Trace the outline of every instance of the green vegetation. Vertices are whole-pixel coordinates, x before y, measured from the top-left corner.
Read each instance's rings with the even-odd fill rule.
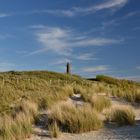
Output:
[[[66,131],[74,133],[78,133],[85,132],[92,130],[96,130],[103,127],[103,123],[98,117],[98,113],[102,112],[104,109],[112,107],[109,98],[99,95],[100,93],[104,93],[108,96],[112,95],[126,100],[132,102],[140,103],[140,88],[139,84],[132,82],[124,80],[116,80],[113,78],[108,78],[104,76],[97,76],[96,81],[92,81],[86,80],[78,76],[45,71],[41,71],[19,72],[11,71],[9,72],[0,73],[0,135],[0,139],[5,140],[19,140],[24,139],[28,137],[32,134],[32,125],[35,121],[40,111],[46,109],[51,111],[49,118],[49,123],[48,128],[51,132],[51,137],[58,137],[61,129],[61,131]],[[83,101],[88,105],[80,108],[72,105],[62,104],[62,102],[68,101],[69,97],[73,96],[73,94],[80,94]],[[125,115],[120,115],[123,119]],[[128,117],[130,115],[127,113]],[[113,116],[117,116],[116,114]],[[119,120],[118,118],[115,120]]]
[[[22,99],[28,99],[40,105],[38,106],[41,107],[51,106],[51,104],[56,102],[58,100],[66,99],[67,95],[67,93],[61,92],[66,85],[77,84],[87,84],[90,82],[86,82],[84,79],[77,77],[79,76],[72,76],[64,74],[60,74],[51,72],[41,71],[35,71],[31,72],[14,72],[0,73],[0,98],[1,96],[0,103],[0,112],[11,112],[12,107],[17,105],[20,101]]]
[[[26,138],[30,136],[32,132],[32,124],[34,123],[34,119],[36,119],[38,112],[38,108],[39,110],[43,109],[50,108],[57,102],[64,100],[64,101],[68,99],[69,97],[73,95],[73,87],[77,85],[88,86],[92,84],[90,82],[83,79],[78,76],[74,76],[65,74],[61,74],[52,72],[42,71],[22,72],[18,72],[10,71],[12,72],[8,72],[0,73],[0,128],[0,139],[5,140],[20,140]],[[53,128],[53,131],[56,131],[56,136],[57,134],[56,124],[49,128]],[[54,133],[53,136],[55,135]]]
[[[105,82],[109,84],[112,84],[120,86],[133,85],[139,85],[139,84],[133,81],[127,80],[123,80],[122,78],[122,80],[115,78],[103,75],[97,75],[96,78],[97,81],[100,81]]]
[[[96,77],[96,81],[103,82],[105,84],[109,85],[107,93],[108,91],[110,95],[111,93],[112,95],[126,100],[133,103],[133,102],[140,103],[140,85],[139,83],[127,80],[123,80],[117,79],[110,77],[102,75],[99,75]]]

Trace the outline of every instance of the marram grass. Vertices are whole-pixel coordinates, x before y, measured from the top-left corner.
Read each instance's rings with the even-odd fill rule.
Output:
[[[106,117],[107,121],[115,122],[118,126],[129,125],[134,125],[135,123],[135,114],[133,110],[130,106],[126,106],[120,105],[121,106],[116,106],[112,108],[108,113],[107,111]]]
[[[80,108],[76,108],[73,104],[67,103],[63,103],[56,106],[51,110],[51,114],[49,116],[49,120],[50,124],[54,122],[58,122],[57,123],[62,130],[67,132],[76,133],[80,133],[89,131],[93,130],[97,130],[103,127],[103,122],[100,120],[98,115],[96,111],[92,110],[93,109],[88,107]]]

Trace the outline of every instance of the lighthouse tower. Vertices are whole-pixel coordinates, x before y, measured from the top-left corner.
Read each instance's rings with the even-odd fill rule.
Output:
[[[67,74],[71,74],[71,66],[69,62],[66,64],[66,72]]]

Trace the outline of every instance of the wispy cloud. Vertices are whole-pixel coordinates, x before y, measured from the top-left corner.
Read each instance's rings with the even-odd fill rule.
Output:
[[[111,19],[113,20],[109,20],[102,22],[102,27],[100,27],[104,30],[109,28],[118,26],[119,24],[117,20],[115,19]]]
[[[85,15],[97,12],[97,11],[106,10],[106,9],[111,10],[117,10],[124,6],[125,6],[125,4],[129,1],[127,0],[109,0],[98,4],[87,7],[72,7],[72,8],[67,10],[63,9],[47,10],[37,10],[33,12],[36,13],[47,13],[55,15],[62,16],[71,17],[79,15]]]
[[[109,70],[109,67],[105,65],[98,65],[100,66],[92,67],[86,67],[81,70],[84,72],[89,73],[100,72],[104,72]]]
[[[78,14],[80,12],[76,12],[75,9],[76,8],[72,8],[68,10],[57,10],[59,9],[51,10],[37,10],[33,12],[35,13],[46,13],[59,16],[72,17]]]
[[[93,54],[91,53],[81,53],[83,54],[78,54],[78,55],[74,57],[76,59],[85,61],[90,60],[96,60],[98,58],[93,57]]]
[[[54,61],[50,63],[52,64],[50,65],[63,65],[67,63],[68,62],[72,62],[72,60],[65,58],[61,58],[56,60],[55,59],[55,63]]]
[[[42,29],[46,28],[46,26],[41,24],[37,25],[28,26],[30,27],[28,28],[37,29]]]
[[[37,40],[43,44],[45,48],[44,47],[45,51],[50,50],[56,53],[68,55],[70,54],[71,50],[70,44],[69,44],[72,39],[72,36],[70,30],[58,28],[59,27],[46,27],[44,32],[44,29],[42,32],[42,30],[37,33],[36,32]]]
[[[103,21],[101,24],[102,26],[98,29],[106,30],[107,28],[107,30],[112,27],[113,29],[118,26],[121,26],[121,22],[125,21],[123,20],[128,20],[129,18],[129,21],[131,17],[132,18],[135,16],[139,17],[140,15],[140,11],[138,10],[129,12],[126,14],[119,17],[116,17],[110,20]],[[140,29],[140,26],[136,26],[138,27],[134,27],[133,30],[135,31]]]
[[[52,27],[47,27],[37,30],[35,34],[37,38],[37,42],[38,40],[43,46],[43,48],[35,51],[33,52],[31,52],[31,54],[35,54],[47,51],[51,51],[60,55],[67,55],[67,56],[71,55],[72,52],[74,48],[79,47],[89,47],[100,46],[104,46],[116,44],[121,42],[123,40],[119,39],[106,38],[98,37],[93,37],[90,35],[86,35],[83,33],[74,31],[74,30],[68,28]],[[90,57],[89,54],[86,54],[86,56],[82,56],[86,59],[87,59]],[[82,59],[82,57],[80,58]]]
[[[0,18],[3,18],[11,16],[11,14],[4,13],[0,13]]]
[[[139,15],[138,16],[140,15],[140,11],[131,11],[133,12],[129,12],[125,17],[127,18],[131,17]]]
[[[127,0],[110,0],[108,1],[107,1],[103,3],[99,4],[93,7],[98,11],[98,10],[109,9],[117,9],[122,7],[129,1]]]
[[[69,60],[68,58],[59,58],[52,61],[51,60],[51,65],[63,65],[67,63],[68,62],[72,63],[73,61],[73,60],[77,59],[78,60],[86,61],[93,60],[97,60],[97,58],[93,57],[93,54],[91,53],[83,53],[79,54],[70,56]]]

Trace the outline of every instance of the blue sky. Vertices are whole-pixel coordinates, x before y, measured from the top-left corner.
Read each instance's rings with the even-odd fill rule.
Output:
[[[140,38],[140,0],[1,0],[0,3],[0,71],[19,70],[48,70],[61,72],[65,72],[65,66],[67,61],[71,62],[73,73],[86,77],[93,77],[98,74],[104,74],[112,76],[121,77],[136,80],[140,80]]]

